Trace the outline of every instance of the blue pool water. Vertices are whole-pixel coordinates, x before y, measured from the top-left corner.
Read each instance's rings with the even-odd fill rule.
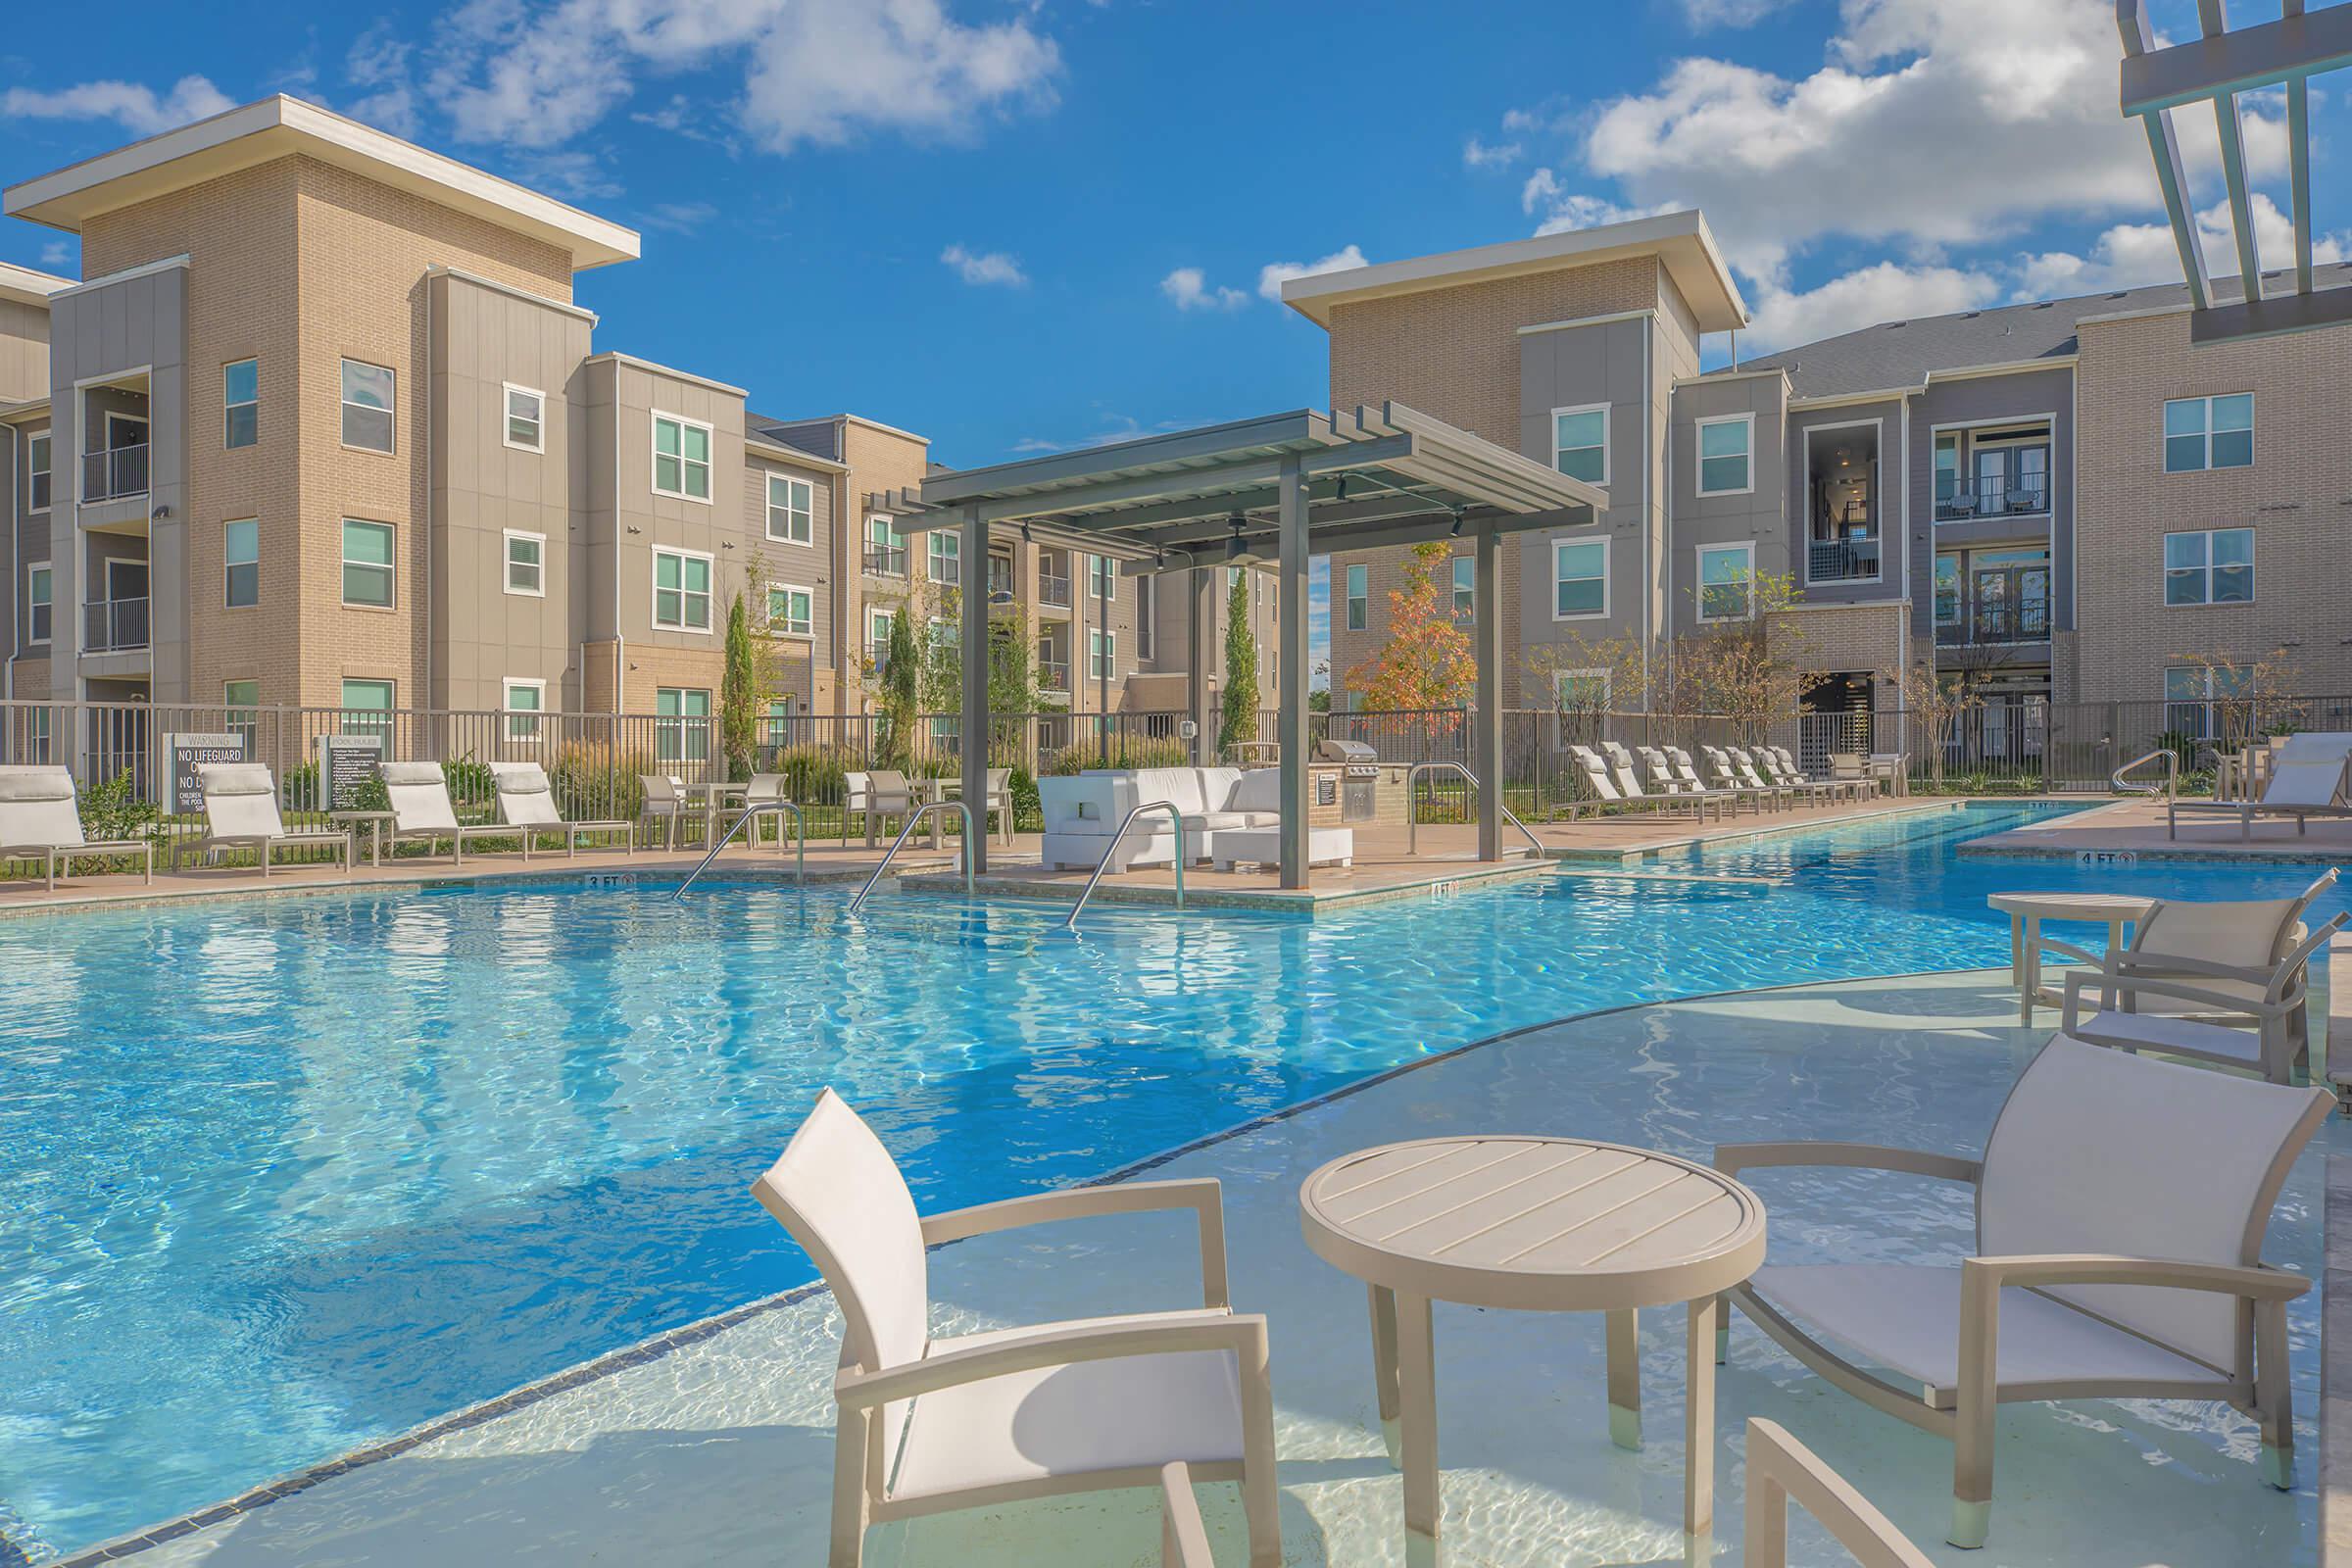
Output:
[[[2266,897],[2305,886],[2313,865],[2234,870],[2154,861],[2130,874],[1955,857],[1956,843],[2054,809],[1991,805],[1714,848],[1660,867],[1791,878],[1784,887],[1557,877],[1320,918],[1091,907],[1083,941],[1062,934],[1055,908],[894,895],[847,916],[847,892],[715,882],[671,906],[665,889],[413,890],[214,903],[0,922],[0,1530],[37,1560],[191,1508],[624,1344],[804,1280],[808,1264],[745,1192],[826,1083],[864,1109],[906,1162],[925,1208],[983,1200],[1089,1176],[1430,1053],[1599,1006],[1762,985],[2006,963],[2006,924],[1983,901],[2000,888],[2125,885],[2173,897]]]

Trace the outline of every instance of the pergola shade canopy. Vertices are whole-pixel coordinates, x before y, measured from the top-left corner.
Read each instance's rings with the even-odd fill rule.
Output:
[[[1124,559],[1131,574],[1274,555],[1282,476],[1294,464],[1307,490],[1309,539],[1315,552],[1377,547],[1480,531],[1498,533],[1589,525],[1607,505],[1606,491],[1395,402],[1351,412],[1301,410],[987,467],[934,475],[919,487],[868,495],[869,507],[894,514],[906,532],[978,521],[1020,524],[1035,538]]]

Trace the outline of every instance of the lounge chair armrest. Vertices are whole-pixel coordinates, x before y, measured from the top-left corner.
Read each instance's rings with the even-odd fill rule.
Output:
[[[2128,981],[2139,976],[2160,976],[2216,979],[2266,986],[2274,977],[2274,969],[2234,965],[2184,956],[2138,956],[2127,952],[2117,955],[2113,967],[2117,974]]]
[[[1234,1351],[1242,1358],[1245,1378],[1263,1365],[1267,1354],[1266,1318],[1257,1314],[1227,1314],[1209,1318],[1188,1314],[1126,1318],[1113,1323],[1072,1327],[1048,1326],[1014,1337],[941,1354],[874,1373],[849,1367],[837,1374],[835,1397],[846,1407],[867,1408],[998,1376],[1081,1362],[1163,1353]]]
[[[1191,1178],[1151,1182],[1117,1183],[1040,1194],[967,1207],[922,1218],[923,1241],[929,1246],[982,1234],[1063,1220],[1190,1208],[1198,1215],[1204,1306],[1223,1307],[1231,1304],[1220,1183],[1214,1178]]]
[[[1719,1145],[1714,1155],[1715,1168],[1729,1175],[1752,1168],[1801,1166],[1878,1169],[1971,1184],[1980,1180],[1983,1168],[1979,1160],[1891,1147],[1840,1142],[1791,1142]]]
[[[1971,1278],[1987,1282],[1986,1289],[2101,1285],[2136,1285],[2208,1292],[2258,1301],[2288,1301],[2306,1293],[2313,1283],[2310,1277],[2262,1265],[2248,1267],[2191,1260],[2093,1253],[2001,1255],[1963,1258],[1964,1293]]]
[[[2090,952],[2084,948],[2044,935],[2037,939],[2038,949],[2045,953],[2054,953],[2061,956],[2089,966],[2094,969],[2101,968],[2107,960],[2105,956]]]
[[[2269,1001],[2229,994],[2196,986],[2160,971],[2109,973],[2094,971],[2072,971],[2066,976],[2065,999],[2066,1016],[2072,1021],[2082,989],[2091,986],[2132,994],[2147,993],[2197,1004],[2221,1013],[2255,1016],[2291,1011],[2300,1000],[2284,999]]]

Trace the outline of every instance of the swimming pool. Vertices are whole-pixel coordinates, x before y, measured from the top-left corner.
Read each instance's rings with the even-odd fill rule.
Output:
[[[2054,809],[2026,804],[1969,808],[1711,848],[1681,868],[1792,878],[1787,887],[1562,876],[1329,917],[1091,908],[1084,941],[1062,934],[1054,907],[898,895],[848,918],[846,890],[714,882],[673,906],[662,889],[599,891],[572,885],[314,895],[0,920],[0,1527],[35,1559],[180,1512],[579,1360],[807,1278],[808,1262],[745,1194],[824,1083],[859,1104],[906,1161],[924,1207],[972,1202],[1085,1177],[1435,1051],[1603,1005],[1734,988],[2006,962],[2006,923],[1983,904],[1998,888],[2114,886],[2117,873],[1953,856],[1956,843]],[[2301,888],[2315,868],[2149,862],[2129,885],[2180,897],[2257,896]]]

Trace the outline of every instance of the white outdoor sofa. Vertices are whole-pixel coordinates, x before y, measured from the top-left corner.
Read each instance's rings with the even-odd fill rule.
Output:
[[[1072,776],[1049,776],[1038,780],[1044,823],[1041,859],[1047,869],[1092,869],[1101,862],[1129,811],[1146,802],[1171,802],[1181,814],[1187,864],[1215,858],[1214,835],[1220,831],[1275,828],[1280,824],[1280,769],[1216,767],[1091,771]],[[1120,873],[1136,865],[1173,864],[1177,848],[1166,811],[1151,811],[1139,816],[1120,842],[1108,869]]]
[[[153,843],[144,840],[96,842],[87,840],[79,817],[74,780],[67,767],[55,765],[0,765],[0,859],[40,859],[44,865],[47,890],[54,891],[61,863],[71,876],[72,862],[76,858],[140,857],[145,883],[152,884]]]

